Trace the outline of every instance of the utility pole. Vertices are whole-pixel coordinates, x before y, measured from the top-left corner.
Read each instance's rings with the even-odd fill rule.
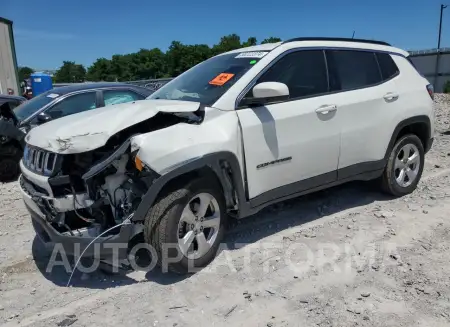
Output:
[[[440,49],[441,41],[442,24],[443,15],[443,11],[446,7],[447,9],[447,5],[445,5],[441,4],[440,13],[440,19],[439,28],[438,45],[438,50]]]
[[[440,20],[439,27],[437,51],[436,58],[436,62],[434,76],[434,80],[433,84],[436,91],[437,90],[439,89],[438,82],[439,72],[441,49],[440,51],[441,43],[442,26],[443,12],[446,7],[447,9],[447,5],[441,4],[440,9]]]

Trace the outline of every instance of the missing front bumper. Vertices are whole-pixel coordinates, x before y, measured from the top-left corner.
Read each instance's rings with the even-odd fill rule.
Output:
[[[101,259],[114,257],[122,260],[127,258],[128,248],[129,242],[136,233],[136,229],[134,224],[126,224],[116,228],[120,231],[113,235],[109,235],[102,237],[96,239],[95,235],[86,231],[77,233],[75,231],[73,236],[66,233],[61,233],[53,227],[46,217],[45,210],[42,210],[42,204],[38,204],[33,198],[38,196],[36,193],[32,194],[29,189],[24,188],[25,183],[20,183],[20,188],[25,205],[31,216],[33,227],[37,235],[43,242],[46,247],[51,250],[55,249],[63,252],[68,255],[79,256],[91,242],[93,242],[86,251],[84,256],[100,258]]]

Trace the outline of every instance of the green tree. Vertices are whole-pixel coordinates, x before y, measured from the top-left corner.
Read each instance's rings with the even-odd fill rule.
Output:
[[[197,64],[211,57],[211,49],[206,45],[185,45],[178,41],[173,41],[165,55],[168,70],[167,71],[169,76],[175,77]]]
[[[254,37],[249,37],[247,41],[242,44],[242,47],[246,47],[253,46],[257,45],[257,39]]]
[[[276,37],[270,37],[265,39],[260,43],[262,44],[271,43],[275,43],[283,41],[280,38]]]
[[[164,53],[158,48],[155,48],[150,50],[142,49],[136,53],[136,58],[133,59],[136,64],[136,69],[135,73],[136,79],[150,79],[161,78],[167,75],[168,69],[166,58]]]
[[[32,73],[34,73],[34,70],[32,68],[24,66],[25,67],[20,67],[18,68],[19,80],[21,83],[24,80],[29,78]]]
[[[144,79],[149,79],[169,77],[175,77],[201,62],[215,55],[225,52],[245,47],[257,45],[257,39],[254,37],[250,37],[245,41],[241,43],[240,37],[236,34],[232,34],[224,36],[220,39],[219,43],[211,47],[205,44],[186,45],[178,41],[173,41],[165,53],[158,48],[148,49],[142,49],[134,53],[113,55],[111,59],[101,58],[97,59],[88,69],[86,76],[87,80],[92,81],[128,81]],[[64,64],[58,72],[55,80],[60,81],[68,82],[73,80],[73,74],[74,66],[81,66],[71,62],[64,62]],[[271,37],[264,40],[262,43],[278,42],[282,39]],[[81,80],[78,76],[75,80]],[[83,75],[81,71],[79,75]]]
[[[235,34],[232,34],[222,37],[219,43],[213,46],[212,51],[213,55],[215,55],[229,51],[241,48],[242,47],[239,36]]]
[[[445,85],[444,83],[444,88],[443,92],[448,94],[449,92],[450,94],[450,80],[448,81],[446,81]]]
[[[86,80],[91,81],[114,81],[116,77],[112,74],[111,67],[111,62],[109,59],[103,58],[99,58],[88,68],[86,76]]]
[[[84,82],[86,77],[86,70],[83,65],[70,61],[64,61],[62,66],[57,70],[55,74],[54,79],[56,83],[71,83]]]

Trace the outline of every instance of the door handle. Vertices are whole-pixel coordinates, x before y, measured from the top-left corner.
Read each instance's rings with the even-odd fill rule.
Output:
[[[320,113],[325,115],[331,112],[333,112],[337,110],[337,106],[335,105],[324,105],[315,110],[317,112],[315,113]]]
[[[382,97],[384,98],[386,102],[391,102],[396,101],[399,97],[399,95],[395,93],[390,92],[386,94]]]

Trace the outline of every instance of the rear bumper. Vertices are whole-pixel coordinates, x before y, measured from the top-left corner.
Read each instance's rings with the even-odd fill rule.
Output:
[[[126,259],[128,251],[128,244],[134,233],[134,224],[128,224],[118,227],[119,231],[118,234],[106,236],[98,238],[79,232],[77,237],[77,231],[73,231],[74,236],[67,233],[61,233],[52,226],[41,209],[39,204],[34,201],[30,191],[22,188],[22,183],[19,183],[21,192],[25,205],[31,216],[33,227],[37,235],[43,242],[46,247],[51,250],[58,246],[58,251],[64,251],[65,254],[78,256],[89,246],[84,255],[90,257],[96,257],[101,259],[118,258],[118,260]]]

